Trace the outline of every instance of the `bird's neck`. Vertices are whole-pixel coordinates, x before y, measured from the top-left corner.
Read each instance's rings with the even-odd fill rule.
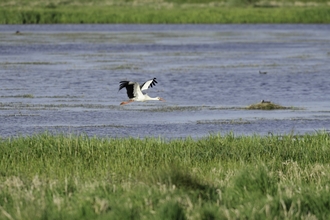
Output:
[[[149,95],[145,95],[147,101],[148,100],[159,100],[159,98],[157,97],[153,97],[155,98],[151,97],[147,96]]]

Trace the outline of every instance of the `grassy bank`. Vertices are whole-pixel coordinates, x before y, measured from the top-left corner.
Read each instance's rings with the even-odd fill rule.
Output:
[[[326,132],[313,135],[295,136],[290,135],[261,137],[255,136],[214,135],[198,140],[187,139],[166,141],[152,138],[142,139],[111,139],[91,138],[83,136],[68,136],[43,134],[29,137],[20,137],[0,140],[0,219],[275,219],[328,219],[330,215],[329,191],[330,181],[330,136]]]
[[[164,23],[330,23],[330,7],[327,1],[321,0],[309,4],[308,2],[302,2],[302,5],[297,6],[294,1],[278,1],[236,0],[226,1],[174,0],[162,1],[158,0],[142,1],[90,1],[63,1],[54,2],[29,0],[23,1],[5,1],[0,4],[0,24],[47,24],[60,23],[64,24],[69,23],[151,23],[155,24]]]

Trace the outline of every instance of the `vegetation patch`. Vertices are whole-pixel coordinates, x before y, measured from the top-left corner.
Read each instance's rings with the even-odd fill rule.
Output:
[[[83,96],[64,95],[56,95],[52,96],[37,96],[37,98],[65,98],[63,99],[67,98],[70,99],[68,98],[75,99],[82,98],[85,96],[81,95]]]
[[[16,108],[14,109],[27,110],[46,110],[53,109],[72,108],[77,108],[96,109],[120,109],[120,105],[111,105],[91,104],[67,104],[63,103],[57,104],[40,104],[20,103],[22,102],[16,103],[4,103],[0,102],[0,109],[6,110]]]
[[[197,124],[249,124],[252,122],[240,119],[236,120],[199,120],[198,119]]]
[[[150,109],[142,110],[144,111],[161,112],[166,112],[183,111],[199,111],[203,109],[203,107],[201,106],[166,106],[162,107]]]
[[[330,135],[324,131],[309,135],[259,136],[212,135],[196,140],[190,138],[182,139],[164,140],[160,138],[137,139],[133,138],[104,138],[70,135],[52,135],[47,133],[30,136],[20,136],[0,139],[0,218],[9,219],[189,219],[328,219],[330,215],[329,197],[330,177]]]
[[[65,64],[65,62],[2,62],[4,63],[0,63],[0,65],[52,65]]]
[[[16,114],[1,115],[1,117],[28,117],[37,116],[41,116],[38,114],[24,114],[20,112]]]
[[[34,95],[32,94],[23,94],[21,95],[4,96],[0,96],[2,98],[34,98]]]
[[[196,0],[170,0],[166,1],[158,0],[139,1],[133,0],[105,1],[107,0],[90,2],[84,1],[61,1],[50,3],[38,0],[17,1],[5,0],[0,3],[0,24],[45,24],[60,23],[64,24],[73,23],[78,24],[89,23],[136,23],[162,24],[197,23],[201,24],[206,23],[330,23],[329,6],[327,1],[321,0],[311,2],[305,1],[300,4],[296,4],[296,1],[279,1],[235,0],[194,1]]]
[[[265,102],[261,101],[260,103],[253,104],[249,106],[248,106],[244,109],[253,110],[273,110],[290,109],[299,109],[295,107],[287,107],[272,103],[273,102]]]

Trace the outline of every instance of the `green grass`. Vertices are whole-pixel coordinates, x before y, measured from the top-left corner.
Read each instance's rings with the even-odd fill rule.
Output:
[[[259,102],[261,103],[256,103],[248,106],[244,109],[253,110],[278,110],[283,109],[281,110],[286,109],[299,109],[297,108],[291,107],[287,107],[283,106],[273,103],[265,103]]]
[[[63,24],[72,23],[140,23],[163,24],[171,23],[175,24],[186,23],[198,24],[209,23],[330,23],[330,6],[326,4],[326,1],[314,1],[315,6],[309,6],[307,1],[304,6],[294,7],[293,1],[286,2],[280,1],[275,1],[275,6],[270,6],[274,1],[237,0],[227,1],[217,1],[207,2],[193,0],[167,1],[155,0],[150,2],[125,0],[117,1],[94,1],[90,2],[80,1],[61,1],[55,4],[47,1],[39,1],[27,0],[25,1],[5,1],[0,4],[0,24],[46,24],[59,23]]]
[[[312,135],[256,136],[213,135],[197,140],[190,139],[166,141],[160,138],[132,139],[134,138],[117,139],[77,136],[43,134],[24,137],[5,138],[0,141],[0,219],[276,219],[328,219],[330,215],[329,191],[330,181],[330,135],[323,131]]]
[[[2,98],[34,98],[34,95],[30,94],[23,94],[21,95],[4,96],[0,96]]]

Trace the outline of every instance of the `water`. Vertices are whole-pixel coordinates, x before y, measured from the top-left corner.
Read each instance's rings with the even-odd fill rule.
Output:
[[[329,81],[330,59],[330,25],[0,25],[0,136],[4,137],[22,135],[28,135],[48,131],[54,133],[82,133],[92,136],[117,137],[144,137],[149,136],[169,138],[202,137],[212,133],[225,134],[229,132],[240,135],[297,133],[301,134],[330,129],[330,85]],[[157,77],[158,85],[148,90],[149,96],[161,96],[166,102],[131,103],[125,106],[119,106],[120,102],[127,100],[126,91],[118,92],[119,80],[130,80],[142,83],[152,77]],[[247,106],[259,102],[263,99],[288,107],[296,107],[300,109],[266,111],[241,109]],[[259,70],[268,72],[260,75]]]

